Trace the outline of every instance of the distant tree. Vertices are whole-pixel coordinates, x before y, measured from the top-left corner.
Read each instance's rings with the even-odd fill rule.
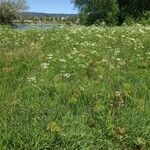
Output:
[[[26,0],[0,0],[0,24],[12,24],[13,20],[17,18],[18,16],[19,15],[20,15],[22,11],[26,10],[28,8],[27,5]]]
[[[76,7],[80,10],[80,17],[81,23],[89,25],[94,24],[94,23],[100,21],[98,22],[103,22],[103,21],[110,25],[112,24],[116,24],[117,20],[117,16],[119,11],[118,7],[117,2],[116,0],[72,0],[72,1]]]

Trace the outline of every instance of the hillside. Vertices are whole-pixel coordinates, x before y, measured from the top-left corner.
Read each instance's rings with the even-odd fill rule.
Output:
[[[45,16],[54,17],[65,17],[76,16],[76,14],[52,14],[54,13],[50,14],[46,13],[32,12],[23,12],[22,14],[26,16],[35,17],[41,17]]]

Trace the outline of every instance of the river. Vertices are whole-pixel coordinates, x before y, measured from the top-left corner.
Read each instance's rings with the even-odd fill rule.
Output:
[[[54,24],[17,24],[16,27],[16,29],[22,30],[31,29],[40,29],[45,30],[53,28],[60,27],[61,28],[65,26],[63,25],[56,24],[58,25]]]

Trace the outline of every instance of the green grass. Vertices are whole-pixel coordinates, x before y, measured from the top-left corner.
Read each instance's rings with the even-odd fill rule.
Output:
[[[8,28],[0,27],[0,149],[3,150],[67,150],[115,150],[148,150],[150,146],[150,26],[142,26],[137,25],[130,27],[88,27],[53,29],[48,31],[36,30],[25,30],[27,31],[12,30]]]

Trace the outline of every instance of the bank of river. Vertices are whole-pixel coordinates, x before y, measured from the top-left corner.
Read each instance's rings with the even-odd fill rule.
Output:
[[[17,24],[16,27],[16,29],[22,30],[31,29],[43,29],[41,30],[49,29],[57,27],[64,27],[64,25],[54,24]]]

